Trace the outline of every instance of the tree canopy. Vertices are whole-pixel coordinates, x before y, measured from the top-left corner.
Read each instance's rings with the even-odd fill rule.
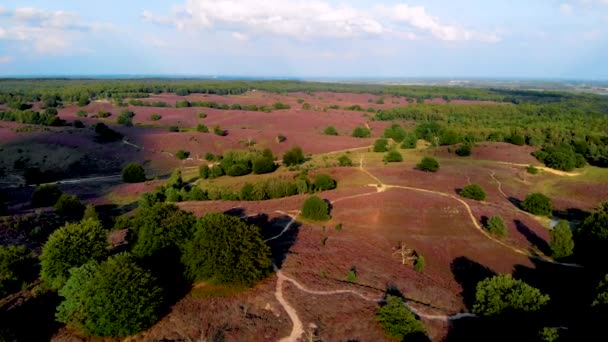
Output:
[[[552,251],[552,256],[557,259],[567,257],[573,254],[574,247],[573,234],[568,221],[560,220],[555,227],[551,230],[551,236],[550,247]]]
[[[466,186],[459,192],[460,196],[467,198],[475,200],[481,201],[485,200],[486,196],[486,194],[484,190],[477,184],[470,184]]]
[[[424,157],[418,165],[417,163],[417,168],[420,170],[428,172],[437,172],[439,169],[439,164],[437,160],[431,157]]]
[[[414,339],[419,339],[425,336],[425,330],[423,325],[406,306],[401,298],[393,295],[387,295],[386,299],[386,303],[377,310],[376,319],[383,327],[387,335],[400,341],[404,341]]]
[[[301,148],[297,146],[287,151],[283,156],[283,164],[287,166],[289,166],[301,164],[305,162],[305,157],[302,149]]]
[[[516,280],[510,274],[502,274],[480,281],[477,285],[475,301],[473,308],[473,312],[479,315],[486,316],[497,316],[505,313],[522,312],[532,312],[537,311],[544,307],[549,301],[549,296],[543,294],[537,289],[520,280]]]
[[[521,204],[522,209],[526,211],[535,215],[550,216],[553,210],[551,199],[543,194],[539,193],[532,193],[527,195],[523,202]]]
[[[144,182],[146,179],[145,171],[141,165],[137,163],[133,162],[126,165],[123,169],[121,175],[123,182],[128,183],[137,183]]]
[[[317,221],[324,221],[329,219],[329,206],[324,200],[317,196],[313,195],[306,199],[303,204],[302,207],[301,215],[306,218]]]

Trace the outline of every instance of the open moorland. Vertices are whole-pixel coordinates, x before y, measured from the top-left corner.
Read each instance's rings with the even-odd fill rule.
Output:
[[[599,330],[608,310],[605,259],[608,247],[608,197],[608,99],[599,95],[441,87],[354,85],[290,82],[241,82],[158,80],[101,81],[91,80],[0,80],[0,341],[8,340],[253,341],[514,340],[582,340]]]

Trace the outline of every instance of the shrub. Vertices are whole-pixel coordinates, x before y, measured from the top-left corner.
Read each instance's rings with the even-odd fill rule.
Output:
[[[169,132],[180,132],[180,128],[177,126],[169,126],[168,129]]]
[[[521,205],[523,210],[524,210],[535,215],[540,215],[547,216],[551,215],[553,209],[552,204],[550,198],[540,193],[532,193],[527,195],[525,199]]]
[[[312,108],[312,107],[309,103],[305,103],[302,105],[302,109],[305,110],[311,110]]]
[[[334,126],[329,126],[324,129],[324,134],[328,135],[337,136],[339,135],[338,132]]]
[[[408,339],[416,340],[425,334],[424,326],[422,324],[406,306],[401,298],[393,295],[387,295],[386,302],[376,313],[376,319],[382,326],[386,334],[400,341],[410,340]]]
[[[371,137],[371,130],[365,127],[356,127],[353,131],[352,135],[353,137],[362,138],[367,138]]]
[[[515,145],[521,146],[525,145],[525,137],[522,135],[520,134],[514,133],[508,138],[508,142]]]
[[[490,218],[489,218],[486,225],[486,229],[492,234],[499,237],[506,237],[507,235],[507,231],[505,223],[501,216],[494,216]]]
[[[106,118],[111,116],[112,114],[109,112],[100,110],[99,112],[98,110],[98,114],[97,114],[99,118]]]
[[[357,276],[356,271],[354,268],[350,270],[349,271],[347,274],[346,281],[351,283],[355,283],[357,279]]]
[[[274,162],[274,157],[264,156],[259,156],[254,159],[252,165],[252,170],[254,174],[264,174],[274,172],[276,169],[276,165]]]
[[[552,251],[552,256],[557,259],[567,257],[573,254],[574,247],[573,234],[568,222],[561,219],[551,231],[551,236],[550,247]]]
[[[412,149],[416,148],[417,144],[417,138],[415,134],[411,133],[407,133],[404,138],[402,143],[400,147],[404,149]]]
[[[46,207],[53,206],[57,201],[61,197],[62,193],[58,186],[54,184],[49,184],[43,185],[37,187],[34,192],[32,198],[31,203],[32,207],[36,208],[41,207]]]
[[[149,208],[159,203],[165,202],[166,198],[164,191],[157,191],[153,193],[145,193],[141,195],[139,202],[138,201],[139,208],[146,209],[144,208]]]
[[[402,154],[395,150],[391,150],[385,155],[384,160],[386,162],[402,162],[403,160]]]
[[[133,126],[132,118],[136,115],[134,113],[128,110],[124,110],[118,117],[117,120],[117,124],[123,125],[129,127]]]
[[[604,276],[604,279],[600,281],[598,285],[596,290],[597,294],[596,297],[592,303],[592,306],[604,306],[608,305],[608,274]]]
[[[89,115],[88,114],[86,111],[82,110],[78,110],[77,112],[77,116],[80,117],[85,118]]]
[[[211,167],[209,175],[209,178],[212,179],[220,177],[224,175],[224,171],[221,166],[217,165],[215,165]]]
[[[283,156],[283,164],[287,166],[289,166],[301,164],[305,162],[305,157],[302,149],[301,148],[296,146],[290,150],[287,151]]]
[[[338,160],[339,166],[344,167],[348,167],[353,165],[353,163],[351,159],[346,155],[343,155],[338,158]]]
[[[485,192],[479,185],[475,184],[469,184],[462,189],[459,194],[463,197],[479,201],[481,201],[485,200],[486,196]]]
[[[176,155],[175,155],[177,159],[181,160],[185,160],[186,159],[190,156],[190,152],[185,150],[180,150],[178,151],[177,151]]]
[[[377,139],[374,144],[373,151],[376,152],[384,152],[388,151],[388,140],[386,139]]]
[[[33,274],[29,274],[33,263],[35,259],[30,254],[24,246],[15,246],[17,245],[3,246],[0,245],[0,299],[11,293],[20,289],[25,283],[33,278]]]
[[[301,215],[305,218],[317,221],[324,221],[329,219],[329,206],[324,200],[317,196],[312,195],[305,200],[302,207],[302,211]]]
[[[210,161],[214,161],[216,158],[214,154],[210,152],[207,152],[205,155],[205,160]]]
[[[335,189],[337,186],[336,181],[330,176],[326,174],[320,174],[315,177],[313,184],[316,191],[323,191]]]
[[[425,265],[425,260],[423,256],[421,255],[419,255],[416,260],[414,267],[417,272],[421,273],[424,271]]]
[[[158,121],[162,119],[162,116],[158,114],[153,114],[150,116],[150,120],[153,121]]]
[[[126,165],[122,171],[121,175],[123,182],[128,183],[138,183],[146,181],[145,171],[141,165],[137,163],[133,162]]]
[[[189,101],[185,100],[179,100],[181,101],[177,101],[175,106],[177,107],[175,108],[184,108],[191,107],[191,103]]]
[[[69,270],[74,267],[78,267],[86,263],[90,260],[103,258],[107,253],[106,249],[108,245],[106,233],[99,221],[89,220],[73,224],[69,223],[52,233],[42,249],[42,253],[40,257],[41,263],[41,278],[53,289],[59,289],[63,286],[69,275]]]
[[[278,134],[275,139],[277,143],[281,143],[287,140],[286,136],[285,136],[282,134]]]
[[[186,243],[182,259],[188,276],[195,280],[204,280],[222,283],[233,283],[245,285],[252,285],[266,276],[270,273],[272,264],[270,257],[270,249],[263,240],[260,230],[257,226],[246,224],[238,218],[219,213],[209,213],[198,220],[193,238]]]
[[[399,143],[403,141],[407,135],[407,133],[401,126],[397,124],[393,124],[384,131],[384,137],[388,139],[392,139],[396,142]]]
[[[531,174],[535,175],[539,173],[540,170],[534,166],[533,165],[529,165],[528,167],[527,165],[526,171]]]
[[[461,145],[455,150],[455,153],[459,156],[470,156],[472,152],[472,147],[470,144],[466,143]]]
[[[206,125],[202,124],[198,124],[196,129],[197,131],[198,132],[207,133],[209,132],[209,128]]]
[[[608,256],[608,202],[605,202],[600,205],[598,209],[592,212],[582,223],[577,230],[577,238],[576,242],[578,247],[577,252],[588,258],[590,262],[594,262],[595,260],[606,260]],[[600,263],[604,268],[604,261]]]
[[[222,136],[226,136],[227,134],[228,133],[224,130],[218,125],[216,125],[213,130],[215,135]]]
[[[202,119],[206,118],[207,116],[207,114],[206,113],[200,112],[199,114],[198,112],[198,117]]]
[[[165,189],[164,194],[166,201],[175,203],[177,202],[181,202],[182,198],[179,189],[174,188],[170,187],[170,188]]]
[[[462,137],[456,132],[452,130],[448,129],[443,129],[445,130],[442,130],[439,136],[439,145],[443,146],[448,145],[453,145],[458,143],[462,141]]]
[[[335,229],[337,231],[341,231],[343,227],[342,223],[338,223],[340,224],[336,224]]]
[[[477,284],[475,302],[473,309],[473,313],[483,316],[496,316],[508,312],[534,312],[539,310],[549,302],[549,296],[541,293],[538,289],[531,286],[520,280],[515,280],[510,274],[502,274],[483,280]]]
[[[65,216],[75,220],[80,220],[83,216],[85,210],[85,206],[80,202],[76,196],[66,195],[68,194],[62,194],[57,201],[54,206],[55,212],[59,215]]]
[[[199,176],[201,179],[205,179],[209,178],[210,170],[209,166],[207,164],[203,164],[199,166]]]
[[[281,102],[277,102],[273,104],[272,107],[275,110],[279,110],[290,109],[291,107],[287,104]]]
[[[143,269],[127,254],[123,253],[111,257],[100,264],[93,262],[84,265],[74,270],[66,284],[59,292],[64,299],[57,309],[57,320],[77,328],[88,334],[96,336],[123,337],[137,333],[147,328],[157,321],[160,309],[164,303],[163,291],[157,284],[156,280],[149,271]]]
[[[418,165],[417,163],[417,168],[420,170],[428,172],[437,172],[439,169],[439,164],[437,160],[431,157],[424,157]]]

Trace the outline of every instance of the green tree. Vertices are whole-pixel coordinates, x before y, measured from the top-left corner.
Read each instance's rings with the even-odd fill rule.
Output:
[[[486,225],[486,229],[492,234],[499,237],[506,237],[507,235],[507,231],[505,223],[501,216],[494,216],[490,218],[489,218]]]
[[[126,165],[123,169],[121,175],[123,182],[128,183],[137,183],[144,182],[146,179],[145,171],[141,165],[137,163],[133,162]]]
[[[550,248],[551,248],[553,257],[557,259],[567,257],[573,254],[574,247],[573,234],[568,221],[560,220],[555,227],[551,230],[551,235]]]
[[[425,266],[425,260],[423,256],[421,255],[419,255],[416,260],[415,264],[414,265],[415,270],[420,273],[423,273]]]
[[[470,184],[466,186],[459,192],[460,196],[467,198],[475,200],[481,201],[485,200],[486,196],[486,194],[484,190],[477,184]]]
[[[324,134],[326,135],[330,135],[335,136],[339,135],[338,132],[334,126],[329,126],[324,129]]]
[[[205,179],[209,178],[210,170],[209,166],[207,164],[203,164],[199,166],[199,176],[201,179]]]
[[[99,217],[93,204],[87,204],[84,211],[83,218],[81,219],[86,220],[90,219],[95,221],[99,221]]]
[[[338,158],[338,160],[339,166],[344,167],[348,167],[353,165],[353,163],[351,159],[346,155],[343,155]]]
[[[198,124],[196,129],[197,131],[198,132],[207,133],[209,132],[209,128],[206,125],[202,124]]]
[[[300,147],[297,146],[289,150],[284,154],[283,159],[283,164],[287,166],[289,166],[301,164],[305,162],[305,157],[303,151]]]
[[[31,272],[34,259],[24,246],[10,245],[12,246],[0,246],[0,299],[11,293],[20,289],[24,283],[33,278]]]
[[[353,131],[352,135],[353,137],[362,138],[367,138],[371,137],[371,130],[365,127],[356,127]]]
[[[384,157],[384,161],[389,163],[392,162],[402,162],[403,160],[402,154],[395,150],[390,150]]]
[[[162,116],[158,114],[153,114],[150,116],[150,120],[153,121],[158,121],[162,119]]]
[[[551,342],[558,341],[560,337],[560,336],[558,328],[554,327],[544,327],[539,333],[538,337],[540,341],[547,342]]]
[[[105,231],[99,221],[89,220],[78,223],[69,223],[52,233],[42,249],[42,253],[40,257],[41,263],[41,278],[53,289],[59,289],[63,286],[69,275],[69,269],[80,266],[91,260],[100,259],[107,254],[108,241]]]
[[[315,191],[323,191],[335,189],[337,185],[336,181],[330,176],[326,174],[318,174],[315,178],[313,183],[314,185]]]
[[[584,220],[582,224],[577,229],[576,233],[577,256],[580,252],[582,256],[587,258],[589,262],[595,263],[605,270],[604,261],[608,256],[608,202],[604,202]],[[602,262],[598,262],[595,260],[602,260]]]
[[[472,145],[468,143],[463,143],[465,144],[461,144],[455,151],[455,153],[459,156],[470,156],[472,152]]]
[[[381,139],[377,139],[374,144],[373,151],[376,152],[384,152],[388,151],[388,140],[383,138]]]
[[[521,204],[522,209],[526,211],[535,215],[550,216],[553,210],[552,203],[550,198],[540,193],[532,193],[527,195],[523,202]]]
[[[190,156],[190,152],[185,150],[180,150],[176,152],[176,158],[180,160],[184,160],[188,158]]]
[[[141,268],[128,254],[123,253],[111,257],[102,263],[92,262],[83,265],[73,270],[67,284],[58,292],[64,299],[58,308],[56,316],[58,321],[75,327],[90,335],[106,337],[125,337],[144,330],[158,320],[160,310],[164,303],[163,292],[150,272]]]
[[[227,134],[227,132],[218,125],[216,125],[213,130],[215,135],[222,136],[226,136]]]
[[[209,175],[209,178],[212,179],[220,177],[224,175],[224,171],[222,167],[219,165],[215,165],[211,167]]]
[[[123,125],[129,127],[133,126],[133,124],[132,120],[135,115],[136,114],[128,110],[124,110],[118,117],[117,120],[117,124]]]
[[[406,133],[406,134],[400,147],[404,149],[412,149],[416,148],[417,144],[417,136],[413,133]]]
[[[270,152],[270,156],[266,155],[266,156],[262,155],[255,158],[252,163],[252,170],[254,174],[263,174],[270,173],[274,172],[276,168],[276,164],[274,162],[274,156],[272,156],[272,152]]]
[[[72,195],[62,194],[57,201],[54,206],[55,212],[60,215],[67,217],[71,219],[78,220],[82,219],[85,210],[85,206],[79,201],[77,197]]]
[[[385,304],[379,308],[376,314],[376,319],[382,326],[386,334],[400,341],[405,341],[411,339],[420,339],[420,337],[425,336],[425,330],[423,324],[418,320],[416,318],[409,308],[406,306],[401,298],[393,295],[387,295]]]
[[[317,196],[313,195],[306,199],[303,204],[301,213],[302,217],[317,221],[324,221],[329,219],[329,206],[324,200]]]
[[[194,235],[185,245],[182,261],[185,266],[187,275],[193,280],[203,280],[222,283],[234,283],[246,285],[252,285],[266,276],[270,273],[272,264],[270,257],[270,249],[263,240],[260,229],[256,226],[247,224],[235,217],[219,213],[208,213],[197,221]]]
[[[541,293],[538,289],[531,286],[520,280],[515,280],[510,274],[502,274],[480,281],[477,285],[475,303],[473,307],[473,313],[483,316],[496,316],[508,312],[512,313],[517,312],[534,312],[539,310],[547,304],[549,300],[549,296]]]
[[[608,304],[608,275],[607,273],[602,281],[599,282],[598,286],[596,291],[597,293],[596,297],[592,303],[592,306],[607,306]]]
[[[397,124],[393,124],[384,131],[384,137],[388,139],[392,139],[396,142],[399,143],[403,141],[407,135],[407,133],[401,126]]]
[[[34,192],[32,197],[31,204],[33,208],[53,206],[57,201],[61,197],[62,193],[58,186],[54,184],[49,184],[43,185],[37,187]]]
[[[417,163],[417,168],[420,170],[428,172],[437,172],[439,169],[439,164],[437,160],[431,157],[424,157],[418,165]]]

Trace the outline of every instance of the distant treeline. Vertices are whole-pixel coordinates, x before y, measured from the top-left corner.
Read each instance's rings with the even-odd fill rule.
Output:
[[[417,99],[420,104],[424,99],[441,98],[448,100],[482,100],[515,103],[533,103],[537,104],[561,102],[576,99],[603,103],[604,108],[608,108],[608,102],[604,96],[585,94],[574,94],[561,92],[466,88],[458,87],[398,86],[302,82],[298,81],[236,81],[147,79],[104,80],[94,79],[0,79],[0,103],[16,104],[50,100],[56,103],[71,102],[83,105],[94,99],[111,99],[116,101],[128,98],[147,98],[150,94],[173,93],[182,96],[193,94],[217,94],[221,95],[242,94],[253,89],[277,93],[296,92],[318,92],[322,91],[335,92],[369,93],[373,94],[403,96]]]

